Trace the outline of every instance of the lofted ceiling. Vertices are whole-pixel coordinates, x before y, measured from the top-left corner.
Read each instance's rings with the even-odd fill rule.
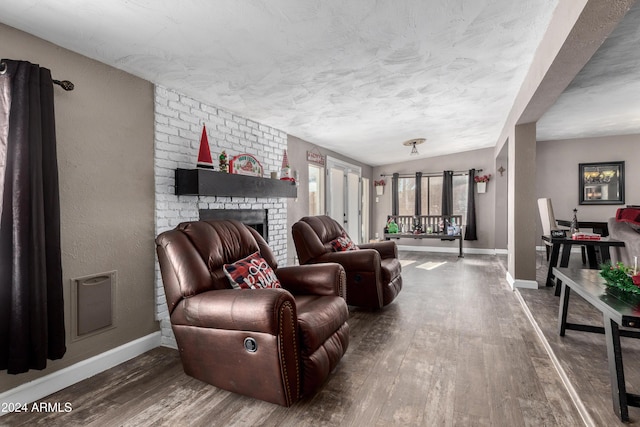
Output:
[[[190,1],[121,0],[99,1],[75,0],[1,0],[0,22],[156,83],[262,123],[374,166],[407,160],[409,149],[401,144],[410,138],[428,138],[420,147],[421,158],[494,146],[558,0],[399,0],[326,0],[242,0]],[[625,97],[633,85],[633,69],[621,64],[612,77],[610,61],[627,62],[626,49],[637,46],[639,26],[631,24],[610,36],[608,52],[600,53],[541,121],[540,136],[546,138],[586,136],[582,118],[591,114],[602,121],[591,121],[594,132],[614,131],[615,123],[604,113],[611,104],[592,101],[603,91]],[[639,132],[636,100],[629,98],[611,103],[626,118],[626,132]],[[610,85],[603,88],[597,83],[606,76]]]

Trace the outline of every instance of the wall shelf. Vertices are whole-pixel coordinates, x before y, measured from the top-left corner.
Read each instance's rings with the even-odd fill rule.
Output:
[[[283,181],[274,179],[233,174],[202,169],[176,169],[175,173],[176,189],[176,195],[191,195],[237,197],[274,197],[297,198],[297,186],[290,181]]]

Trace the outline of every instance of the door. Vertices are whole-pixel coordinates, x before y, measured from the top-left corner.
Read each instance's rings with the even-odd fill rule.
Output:
[[[369,216],[370,210],[370,180],[367,178],[361,178],[362,185],[361,186],[361,197],[362,201],[361,206],[361,221],[362,225],[361,230],[361,243],[367,243],[370,237],[369,228],[369,224],[370,220]]]
[[[361,171],[360,167],[327,156],[327,214],[341,224],[353,241],[357,244],[361,242]]]

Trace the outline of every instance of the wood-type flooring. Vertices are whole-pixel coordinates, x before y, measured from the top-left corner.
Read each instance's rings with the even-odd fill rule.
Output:
[[[43,399],[45,403],[70,403],[72,411],[56,413],[16,413],[0,417],[0,426],[364,426],[579,426],[583,423],[568,394],[517,298],[506,282],[503,264],[497,256],[469,255],[460,259],[454,254],[402,252],[404,288],[393,303],[377,312],[350,307],[350,346],[338,366],[320,390],[288,409],[224,391],[189,377],[183,373],[177,351],[169,348],[158,348]],[[571,342],[593,341],[592,337],[569,333]],[[594,381],[606,382],[606,376],[595,376]]]
[[[568,330],[563,338],[558,335],[558,315],[560,298],[555,296],[553,287],[545,287],[547,266],[543,255],[539,254],[536,269],[539,289],[518,289],[522,296],[580,399],[595,426],[640,426],[640,408],[629,407],[630,423],[624,423],[619,420],[613,410],[605,339],[605,335]],[[640,395],[640,339],[621,337],[621,343],[627,391]],[[568,322],[603,326],[602,314],[573,291],[569,299]],[[573,254],[570,259],[570,267],[587,268],[581,264],[580,254]]]

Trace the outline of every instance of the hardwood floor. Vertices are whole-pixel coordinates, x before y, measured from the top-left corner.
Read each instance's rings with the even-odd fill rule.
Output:
[[[622,423],[613,412],[610,381],[605,340],[604,335],[568,330],[563,338],[558,335],[557,324],[560,297],[554,296],[554,287],[542,287],[536,290],[520,289],[519,291],[526,303],[569,379],[596,426],[640,425],[640,408],[629,407],[630,423]],[[640,340],[623,337],[621,340],[627,392],[640,394],[640,364],[636,358],[640,353]],[[569,299],[568,321],[570,322],[603,326],[602,315],[574,292]],[[539,286],[543,286],[546,280],[547,269],[546,262],[538,262],[537,279]],[[571,257],[571,266],[583,268],[578,254]]]
[[[402,252],[404,289],[390,306],[375,312],[351,308],[349,322],[351,329],[350,346],[337,368],[317,394],[286,408],[223,391],[186,376],[182,371],[177,350],[159,348],[43,399],[47,403],[70,402],[73,410],[67,413],[18,413],[0,417],[1,426],[184,426],[319,426],[469,426],[578,426],[582,421],[518,300],[505,282],[505,272],[497,256],[467,255],[464,259],[452,254]]]

